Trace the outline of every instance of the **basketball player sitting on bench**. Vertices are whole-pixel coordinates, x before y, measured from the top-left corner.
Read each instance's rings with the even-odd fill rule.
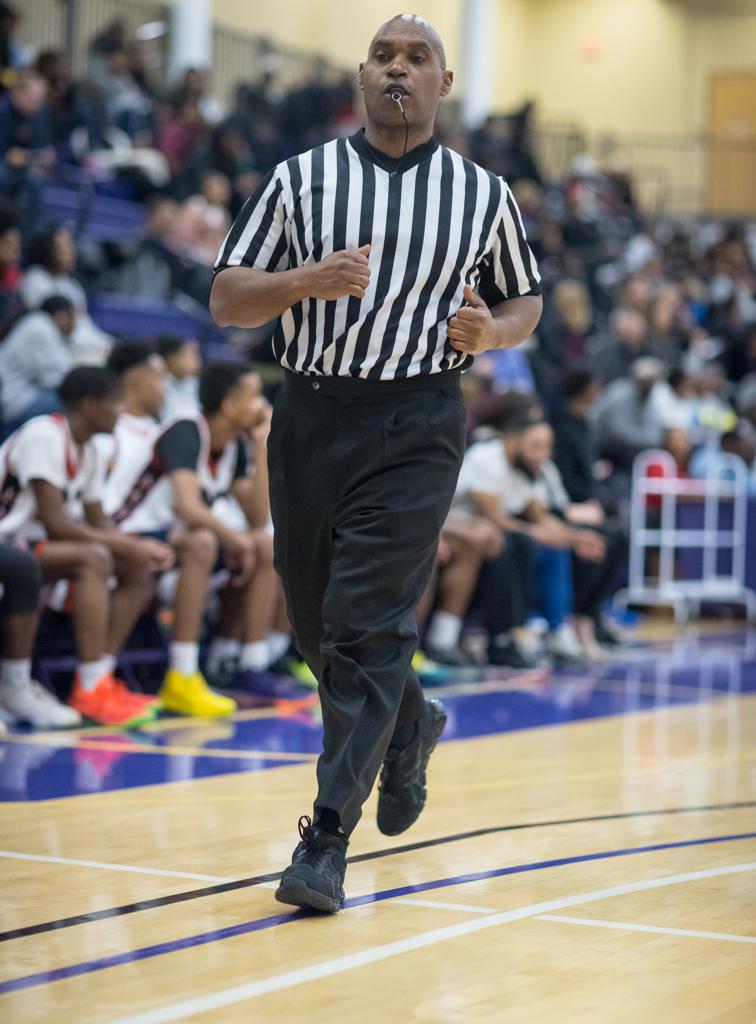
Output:
[[[169,568],[174,560],[170,548],[156,540],[142,540],[120,534],[104,516],[101,503],[101,476],[92,436],[113,431],[118,413],[120,394],[119,382],[108,370],[84,365],[69,372],[57,390],[65,414],[35,417],[15,432],[0,449],[0,539],[11,544],[28,546],[35,554],[46,583],[68,580],[75,584],[70,591],[79,662],[69,703],[80,715],[104,725],[123,726],[139,724],[154,717],[158,707],[154,698],[133,693],[114,676],[117,654],[128,637],[148,597],[153,573]],[[35,725],[49,724],[51,709],[41,710],[38,721],[28,707],[24,719]],[[57,714],[54,724],[72,724],[70,718]],[[109,591],[110,576],[117,578],[116,590]],[[83,505],[83,518],[75,511]]]
[[[267,649],[267,621],[258,626],[262,636],[249,635],[249,618],[272,605],[275,586],[270,539],[263,532],[268,519],[267,477],[265,447],[269,415],[257,375],[241,364],[211,363],[204,368],[199,389],[203,414],[161,426],[156,423],[164,398],[160,359],[141,346],[120,345],[111,353],[110,364],[124,380],[125,411],[115,431],[115,447],[106,487],[106,506],[122,531],[166,538],[176,553],[179,565],[169,666],[160,695],[164,707],[177,713],[210,716],[231,714],[236,702],[211,690],[199,669],[199,640],[208,582],[221,551],[239,601],[248,612],[246,642],[234,686],[251,690],[267,682],[267,675],[244,662],[245,650],[259,639]],[[248,529],[231,529],[212,512],[211,503],[224,494],[234,494],[244,512]],[[250,480],[247,438],[251,431],[254,445],[254,476]]]

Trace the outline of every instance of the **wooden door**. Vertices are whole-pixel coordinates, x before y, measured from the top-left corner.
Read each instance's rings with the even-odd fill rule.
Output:
[[[712,77],[710,91],[710,116],[709,129],[710,141],[708,191],[708,206],[713,213],[744,215],[756,213],[756,72],[718,74]]]

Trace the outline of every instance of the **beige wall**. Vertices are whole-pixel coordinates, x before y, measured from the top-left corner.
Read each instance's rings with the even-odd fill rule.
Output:
[[[458,13],[461,0],[432,0],[428,2],[412,3],[406,8],[394,0],[213,0],[215,21],[255,34],[263,35],[284,46],[321,53],[335,63],[349,69],[354,68],[363,60],[374,32],[383,22],[407,8],[425,17],[435,25],[445,40],[449,65],[454,68],[458,54]]]
[[[684,15],[679,9],[659,0],[531,0],[533,39],[531,45],[531,89],[544,118],[573,121],[589,129],[629,131],[662,131],[683,122],[685,105],[685,56],[687,35]],[[596,46],[595,52],[585,53],[586,46]]]
[[[708,91],[710,76],[720,70],[756,70],[756,10],[734,14],[731,5],[715,0],[692,3],[687,0],[496,0],[495,104],[498,109],[509,110],[527,98],[536,98],[543,120],[575,123],[593,131],[678,134],[706,130],[708,118]],[[395,0],[214,0],[214,17],[219,22],[252,33],[265,35],[283,45],[324,54],[332,61],[351,69],[364,57],[371,35],[381,22],[403,9]],[[450,67],[458,69],[462,0],[429,0],[407,6],[432,21],[446,41]]]
[[[709,83],[712,75],[721,72],[756,71],[756,10],[752,14],[733,16],[725,19],[703,16],[696,19],[693,35],[691,55],[691,65],[694,69],[690,109],[692,123],[696,126],[707,126],[709,116]]]

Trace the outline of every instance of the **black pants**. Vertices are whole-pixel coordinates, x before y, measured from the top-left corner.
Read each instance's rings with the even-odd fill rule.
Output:
[[[611,597],[620,584],[620,570],[627,560],[629,543],[626,532],[618,525],[607,523],[597,529],[606,540],[606,553],[601,562],[595,563],[573,556],[574,608],[576,614],[598,620],[602,604]]]
[[[5,543],[0,543],[0,583],[3,587],[2,600],[0,600],[0,616],[24,614],[29,614],[37,611],[42,585],[42,574],[36,559],[29,553]]]
[[[490,639],[525,624],[533,606],[533,560],[534,542],[526,534],[506,531],[504,536],[505,548],[497,558],[485,561],[482,566],[474,602],[483,608]]]
[[[347,834],[356,826],[395,728],[418,720],[424,713],[424,696],[411,664],[418,637],[413,612],[430,578],[440,533],[453,497],[464,448],[464,410],[457,373],[386,382],[290,375],[276,398],[269,447],[271,508],[275,530],[275,563],[282,580],[297,644],[319,681],[325,743],[317,766],[318,790],[315,806],[336,811]]]

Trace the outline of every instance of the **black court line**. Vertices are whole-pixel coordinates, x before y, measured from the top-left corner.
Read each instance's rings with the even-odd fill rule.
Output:
[[[712,811],[745,809],[756,807],[755,801],[748,801],[619,813],[490,827],[358,855],[347,860],[350,865],[493,834],[565,825],[622,820],[648,816],[661,816]],[[280,879],[282,871],[259,875],[180,893],[159,897],[130,904],[23,927],[0,933],[0,942],[46,933],[84,924],[158,908],[241,889]]]

